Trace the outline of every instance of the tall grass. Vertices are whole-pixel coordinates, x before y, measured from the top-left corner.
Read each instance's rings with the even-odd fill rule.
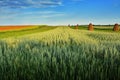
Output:
[[[2,39],[0,42],[0,80],[120,80],[120,41],[120,37],[119,33],[104,33],[84,31],[74,30],[69,28],[61,27],[50,31],[48,31],[41,33],[37,33],[20,37],[16,39],[12,38]],[[115,41],[118,40],[117,42]]]

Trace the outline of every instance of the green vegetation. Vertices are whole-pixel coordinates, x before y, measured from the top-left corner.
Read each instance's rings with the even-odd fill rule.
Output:
[[[3,80],[120,80],[120,34],[118,33],[102,32],[82,30],[75,30],[68,27],[58,27],[58,28],[44,32],[25,35],[21,36],[16,39],[12,38],[2,39],[0,42],[0,79]]]
[[[49,26],[37,26],[27,29],[20,30],[8,31],[1,31],[0,34],[0,39],[3,38],[11,37],[20,36],[27,34],[29,34],[41,32],[49,30],[56,28],[56,27],[51,26],[53,27]]]
[[[94,30],[96,31],[109,32],[114,32],[113,29],[114,25],[94,25]],[[78,29],[83,30],[88,30],[88,25],[80,25],[78,28]],[[70,28],[75,29],[75,26],[70,26]]]
[[[77,28],[83,30],[88,30],[88,26],[86,25],[81,25]],[[75,26],[70,26],[70,28],[75,29]]]
[[[110,32],[114,32],[113,29],[114,26],[94,26],[94,29],[97,31],[103,31]]]

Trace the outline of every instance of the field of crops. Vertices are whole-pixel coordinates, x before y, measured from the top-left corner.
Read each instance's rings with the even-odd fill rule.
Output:
[[[0,26],[0,31],[9,31],[7,30],[12,31],[10,30],[14,31],[12,30],[18,30],[25,29],[34,28],[36,26],[28,25],[18,26],[20,25],[16,26]]]
[[[21,36],[5,38],[1,38],[0,41],[0,80],[120,80],[120,33],[118,32],[108,32],[98,31],[78,30],[72,29],[68,27],[59,27],[51,30],[46,31],[42,32],[38,32],[30,34],[26,34]],[[0,37],[2,34],[1,32]]]
[[[50,26],[52,27],[48,26],[44,26],[46,25],[41,26],[37,25],[32,25],[34,26],[3,26],[5,27],[0,26],[0,39],[4,38],[13,37],[22,36],[23,35],[35,33],[42,32],[56,28],[55,26]]]

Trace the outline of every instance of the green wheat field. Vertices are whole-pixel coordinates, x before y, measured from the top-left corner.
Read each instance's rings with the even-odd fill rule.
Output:
[[[0,80],[120,80],[120,31],[116,32],[112,31],[112,27],[102,27],[96,26],[94,31],[88,31],[86,27],[79,26],[79,29],[74,29],[74,27],[61,26],[57,27],[47,26],[38,26],[38,27],[30,29],[21,30],[13,31],[4,31],[0,32]]]

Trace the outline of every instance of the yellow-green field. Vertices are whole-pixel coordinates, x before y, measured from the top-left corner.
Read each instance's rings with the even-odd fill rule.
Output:
[[[81,29],[81,28],[77,30],[69,27],[44,27],[40,28],[21,31],[6,32],[4,33],[0,32],[0,80],[120,80],[120,32],[104,31],[97,30],[93,31],[89,31],[85,29]]]

